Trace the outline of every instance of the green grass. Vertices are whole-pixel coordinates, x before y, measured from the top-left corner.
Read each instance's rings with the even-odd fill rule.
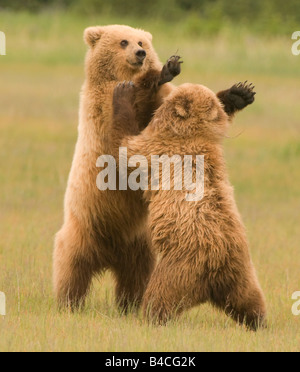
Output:
[[[291,315],[292,293],[300,289],[299,265],[300,217],[300,108],[299,104],[300,58],[292,56],[290,35],[285,38],[259,38],[248,33],[226,29],[218,37],[210,38],[203,36],[189,38],[180,27],[173,29],[158,22],[141,24],[135,20],[122,21],[152,31],[154,35],[154,44],[163,61],[178,49],[185,60],[182,75],[176,80],[177,84],[187,82],[202,83],[217,91],[239,81],[248,79],[256,84],[258,94],[256,103],[237,117],[225,143],[227,161],[231,180],[235,187],[238,204],[247,227],[253,259],[268,302],[269,328],[253,334],[237,326],[223,314],[206,305],[194,309],[166,327],[150,327],[144,324],[140,314],[121,317],[114,304],[113,281],[109,273],[100,280],[95,280],[86,308],[79,314],[61,313],[57,311],[52,292],[52,255],[54,234],[61,226],[63,214],[63,198],[77,134],[77,124],[79,93],[83,78],[83,65],[85,49],[82,40],[83,27],[95,24],[121,23],[120,19],[102,19],[78,18],[60,14],[33,16],[27,14],[0,13],[0,29],[7,34],[7,57],[0,56],[0,195],[1,199],[0,222],[0,290],[7,295],[7,316],[0,319],[0,351],[300,351],[300,318]]]

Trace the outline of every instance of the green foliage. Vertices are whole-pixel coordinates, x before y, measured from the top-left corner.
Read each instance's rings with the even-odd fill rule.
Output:
[[[187,23],[187,31],[191,31],[192,34],[199,31],[209,33],[218,33],[224,23],[231,23],[244,25],[254,31],[272,34],[283,34],[295,29],[300,22],[300,2],[297,0],[289,0],[282,4],[282,0],[234,0],[236,1],[227,0],[137,0],[95,0],[0,0],[0,9],[5,9],[38,11],[46,9],[56,9],[58,8],[73,12],[90,15],[118,15],[136,17],[143,19],[156,18],[162,19],[165,22],[180,22]]]

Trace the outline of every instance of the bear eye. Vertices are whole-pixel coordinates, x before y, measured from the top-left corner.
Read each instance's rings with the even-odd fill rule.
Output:
[[[125,48],[129,45],[129,42],[126,40],[122,40],[124,41],[121,41],[121,45],[124,49]]]
[[[140,42],[137,44],[141,47],[143,47],[143,43],[141,42]]]

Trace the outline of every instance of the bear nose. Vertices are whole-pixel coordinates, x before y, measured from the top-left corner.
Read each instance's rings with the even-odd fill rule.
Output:
[[[146,57],[147,54],[145,50],[141,49],[136,52],[136,57],[137,55],[138,60],[142,62]]]

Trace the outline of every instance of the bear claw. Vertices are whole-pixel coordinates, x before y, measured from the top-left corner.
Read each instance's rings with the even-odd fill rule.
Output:
[[[184,61],[181,61],[181,57],[179,56],[174,55],[169,58],[167,62],[164,66],[161,73],[161,79],[158,85],[162,85],[166,83],[170,82],[177,76],[181,73],[181,65]]]
[[[255,87],[252,83],[248,83],[248,80],[243,83],[241,82],[237,84],[233,85],[229,92],[230,101],[234,103],[235,106],[239,109],[245,108],[247,106],[251,104],[255,101],[255,98],[256,92],[254,91]]]
[[[179,75],[181,71],[181,66],[179,65],[183,64],[183,61],[181,61],[181,57],[179,56],[173,55],[175,56],[170,57],[168,61],[167,62],[168,69],[172,76],[175,77]]]

